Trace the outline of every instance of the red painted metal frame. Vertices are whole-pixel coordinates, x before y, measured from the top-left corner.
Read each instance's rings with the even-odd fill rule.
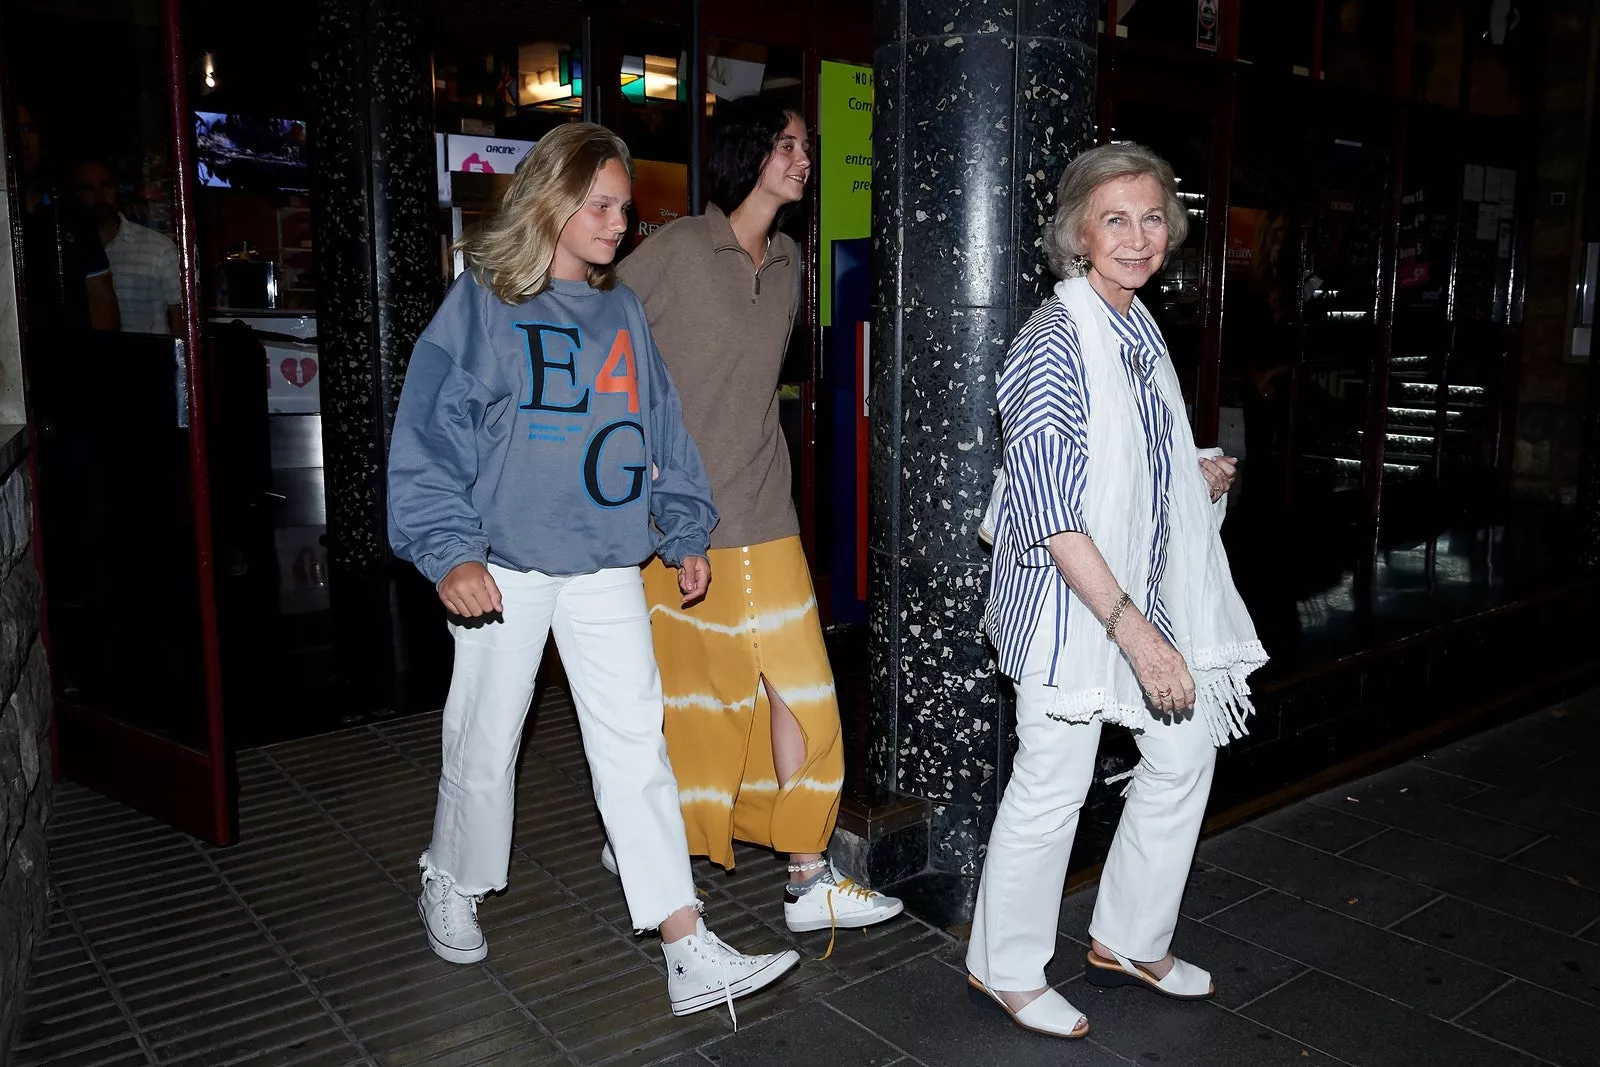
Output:
[[[810,207],[807,225],[806,283],[802,296],[805,305],[810,362],[806,381],[801,385],[800,520],[802,545],[808,560],[816,560],[817,465],[816,461],[817,427],[816,407],[819,358],[824,340],[820,318],[820,288],[826,281],[820,277],[820,186],[814,179],[807,188]],[[812,158],[817,159],[821,146],[820,123],[820,72],[822,31],[819,17],[813,17],[811,38],[807,43],[804,64],[803,106],[812,141]]]
[[[1324,36],[1325,0],[1316,0],[1314,7],[1313,42],[1313,52],[1311,70],[1311,78],[1318,83],[1323,79],[1324,71],[1323,59],[1324,51]]]
[[[187,68],[182,30],[183,0],[162,0],[172,138],[175,238],[179,259],[180,305],[184,327],[189,425],[190,481],[194,521],[204,688],[207,723],[211,829],[208,839],[220,844],[231,841],[233,833],[229,787],[213,552],[211,506],[206,441],[205,377],[200,371],[202,353],[194,189],[195,173],[192,128],[188,120]]]
[[[1219,27],[1219,47],[1216,53],[1219,59],[1227,61],[1237,60],[1239,45],[1240,0],[1219,0],[1218,13]]]

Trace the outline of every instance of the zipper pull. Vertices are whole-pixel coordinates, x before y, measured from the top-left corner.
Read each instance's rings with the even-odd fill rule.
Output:
[[[761,276],[758,269],[754,277],[754,283],[752,299],[752,303],[757,302],[761,292]]]

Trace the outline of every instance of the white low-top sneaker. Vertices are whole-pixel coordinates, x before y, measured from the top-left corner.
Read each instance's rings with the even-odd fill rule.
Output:
[[[661,944],[667,965],[668,989],[673,1015],[684,1016],[723,1004],[727,1005],[737,1028],[737,1017],[733,1010],[732,1000],[754,993],[778,980],[798,963],[799,955],[794,949],[775,954],[747,955],[740,953],[709,932],[702,919],[693,934],[674,942]]]
[[[899,915],[905,907],[900,899],[876,892],[847,878],[841,879],[831,862],[824,870],[821,880],[797,896],[792,888],[786,888],[784,908],[786,924],[792,932],[807,932],[828,929],[854,929],[876,924]]]
[[[416,904],[432,949],[441,959],[458,964],[472,964],[483,960],[487,954],[487,944],[478,922],[476,910],[480,897],[459,892],[448,875],[430,869],[424,864],[421,877],[422,887]]]

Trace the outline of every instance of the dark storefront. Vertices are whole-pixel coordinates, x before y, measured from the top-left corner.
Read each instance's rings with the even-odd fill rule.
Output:
[[[808,300],[786,364],[781,401],[803,531],[844,692],[856,829],[866,836],[886,783],[866,777],[867,395],[870,356],[873,4],[832,0],[796,4],[291,0],[260,20],[218,0],[11,0],[4,19],[7,106],[26,101],[44,140],[47,178],[67,194],[78,164],[102,160],[114,174],[127,221],[188,241],[188,339],[31,327],[26,340],[61,757],[66,772],[153,807],[199,834],[227,837],[226,751],[440,704],[450,653],[432,594],[382,546],[382,454],[410,343],[459,267],[448,246],[489,203],[519,155],[553,125],[585,117],[617,129],[639,159],[638,233],[691,209],[703,117],[720,100],[758,92],[780,95],[811,117],[819,162],[809,211],[791,226],[807,257]],[[1423,636],[1546,593],[1577,556],[1573,503],[1592,279],[1574,271],[1600,230],[1585,221],[1590,123],[1584,68],[1554,54],[1567,21],[1592,35],[1592,5],[1361,0],[1109,0],[1098,33],[1098,138],[1144,141],[1175,163],[1193,227],[1152,297],[1189,397],[1197,437],[1244,458],[1226,537],[1240,584],[1275,657],[1265,691],[1294,694],[1305,720],[1274,719],[1259,760],[1243,755],[1234,803],[1284,785],[1261,768],[1333,764],[1423,727],[1416,715],[1379,712],[1357,724],[1326,708],[1368,709],[1382,674],[1350,663],[1389,663],[1402,690]],[[1512,688],[1529,679],[1464,672],[1459,685]],[[121,414],[82,405],[89,379]],[[1576,120],[1550,111],[1577,80]],[[126,751],[145,753],[163,774],[129,771]]]

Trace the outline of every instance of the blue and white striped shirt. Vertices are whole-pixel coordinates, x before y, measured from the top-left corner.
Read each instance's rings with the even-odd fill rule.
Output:
[[[1087,532],[1082,509],[1088,469],[1088,415],[1091,400],[1076,327],[1061,300],[1053,297],[1030,318],[1013,342],[997,385],[1008,483],[998,514],[990,595],[984,619],[985,629],[998,650],[1001,670],[1009,677],[1019,678],[1034,629],[1047,603],[1053,603],[1057,653],[1065,642],[1067,601],[1064,582],[1047,549],[1048,538],[1059,532]],[[1171,623],[1158,592],[1166,566],[1169,523],[1167,500],[1171,480],[1173,415],[1157,389],[1156,372],[1167,351],[1155,322],[1138,303],[1126,320],[1100,298],[1120,346],[1123,367],[1137,400],[1155,487],[1149,585],[1145,590],[1130,590],[1146,616],[1171,640]],[[1056,683],[1054,662],[1049,682]]]

